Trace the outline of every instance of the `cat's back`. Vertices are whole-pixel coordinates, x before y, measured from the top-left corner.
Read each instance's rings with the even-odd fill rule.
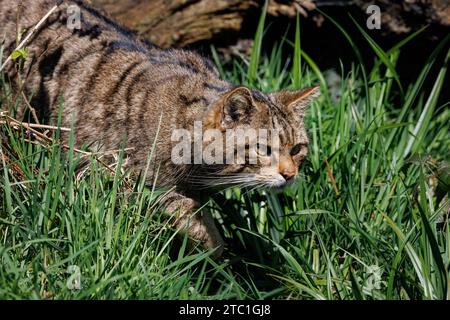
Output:
[[[193,52],[175,49],[162,49],[140,38],[84,2],[65,0],[34,34],[26,46],[29,50],[24,69],[27,75],[24,85],[27,94],[33,96],[32,105],[40,110],[39,115],[46,123],[56,123],[61,104],[63,106],[62,126],[75,128],[75,141],[77,145],[99,141],[103,149],[114,150],[119,148],[125,139],[128,147],[134,148],[132,160],[138,167],[144,164],[153,141],[157,138],[158,155],[162,158],[170,158],[169,140],[173,128],[186,128],[192,125],[193,121],[224,92],[230,88],[230,84],[220,80],[217,70],[210,61]],[[18,26],[26,34],[55,6],[55,0],[24,0],[20,1],[0,0],[0,35],[5,38],[5,56],[15,50]],[[16,69],[14,64],[10,63],[6,71],[13,79]]]
[[[155,111],[152,105],[144,105],[144,101],[158,101],[158,108],[174,115],[179,114],[179,110],[172,110],[181,102],[208,105],[205,97],[197,97],[204,93],[205,85],[215,81],[218,77],[217,71],[209,61],[190,51],[176,50],[163,50],[138,37],[83,1],[69,1],[63,2],[60,6],[35,33],[27,46],[29,50],[27,61],[31,69],[26,87],[35,94],[34,102],[45,107],[44,114],[50,121],[62,95],[65,105],[65,118],[70,118],[75,113],[89,114],[92,122],[104,125],[103,129],[112,129],[126,123],[128,115],[145,111]],[[10,54],[16,45],[17,25],[21,31],[30,31],[55,4],[53,0],[26,0],[18,1],[0,0],[0,18],[1,32],[5,37],[5,55]],[[81,137],[86,135],[82,127],[78,132]],[[89,123],[77,121],[80,126]],[[10,75],[15,72],[11,64]]]

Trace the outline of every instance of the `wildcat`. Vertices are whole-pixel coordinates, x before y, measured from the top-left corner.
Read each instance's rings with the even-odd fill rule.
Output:
[[[166,211],[177,215],[175,225],[208,249],[215,249],[215,257],[221,256],[224,242],[210,215],[199,210],[203,195],[216,186],[227,185],[244,185],[280,188],[293,181],[307,154],[308,139],[303,121],[306,108],[319,93],[318,87],[271,93],[264,93],[221,80],[217,70],[209,60],[191,51],[175,49],[162,49],[140,38],[81,0],[65,0],[33,35],[28,45],[29,52],[22,72],[12,63],[7,66],[6,72],[10,79],[22,78],[24,92],[33,97],[30,103],[38,110],[39,118],[48,123],[56,125],[61,98],[63,102],[62,126],[74,128],[76,146],[96,144],[101,150],[116,150],[125,146],[131,150],[127,153],[130,168],[137,172],[148,169],[147,178],[149,184],[155,182],[160,186],[175,187],[166,197]],[[216,129],[223,134],[230,128],[263,128],[279,130],[280,139],[277,165],[268,162],[269,153],[258,154],[256,165],[246,162],[220,165],[192,164],[176,164],[170,159],[174,143],[171,138],[174,129],[184,129],[192,133],[195,121],[202,121],[203,130]],[[30,30],[56,3],[51,0],[0,0],[0,34],[4,39],[5,57],[16,48],[17,31]],[[69,27],[74,7],[81,14],[78,27]],[[147,169],[147,158],[154,143],[156,152]]]

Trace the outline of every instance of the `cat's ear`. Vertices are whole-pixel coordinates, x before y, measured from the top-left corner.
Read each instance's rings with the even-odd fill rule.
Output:
[[[223,104],[221,118],[221,126],[225,128],[229,128],[243,122],[247,122],[250,118],[252,113],[254,110],[254,105],[251,91],[247,88],[242,86],[233,89],[227,93],[224,99]]]
[[[309,87],[294,91],[283,91],[275,93],[274,95],[277,101],[282,105],[298,114],[304,114],[311,103],[314,99],[320,96],[320,88],[318,85],[313,87]]]

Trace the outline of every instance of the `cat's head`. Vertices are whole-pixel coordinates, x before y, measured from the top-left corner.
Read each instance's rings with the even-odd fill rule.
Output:
[[[211,161],[203,161],[201,173],[191,177],[193,183],[198,183],[213,187],[234,185],[267,188],[282,188],[292,182],[298,176],[299,170],[307,155],[309,142],[304,123],[304,116],[307,109],[313,99],[320,95],[318,87],[312,87],[294,91],[283,91],[272,93],[263,93],[240,86],[234,88],[226,93],[212,106],[206,112],[203,119],[204,132],[203,141],[203,153],[217,160],[222,159],[222,163]],[[218,139],[223,146],[223,150],[216,148]],[[211,128],[214,134],[207,133]]]

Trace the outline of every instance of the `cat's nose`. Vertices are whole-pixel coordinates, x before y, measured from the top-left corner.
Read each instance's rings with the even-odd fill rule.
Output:
[[[286,181],[288,181],[295,177],[296,174],[295,171],[284,171],[280,173]]]
[[[280,156],[279,165],[279,172],[283,177],[286,181],[290,180],[295,176],[297,172],[296,167],[293,161],[288,157]]]

